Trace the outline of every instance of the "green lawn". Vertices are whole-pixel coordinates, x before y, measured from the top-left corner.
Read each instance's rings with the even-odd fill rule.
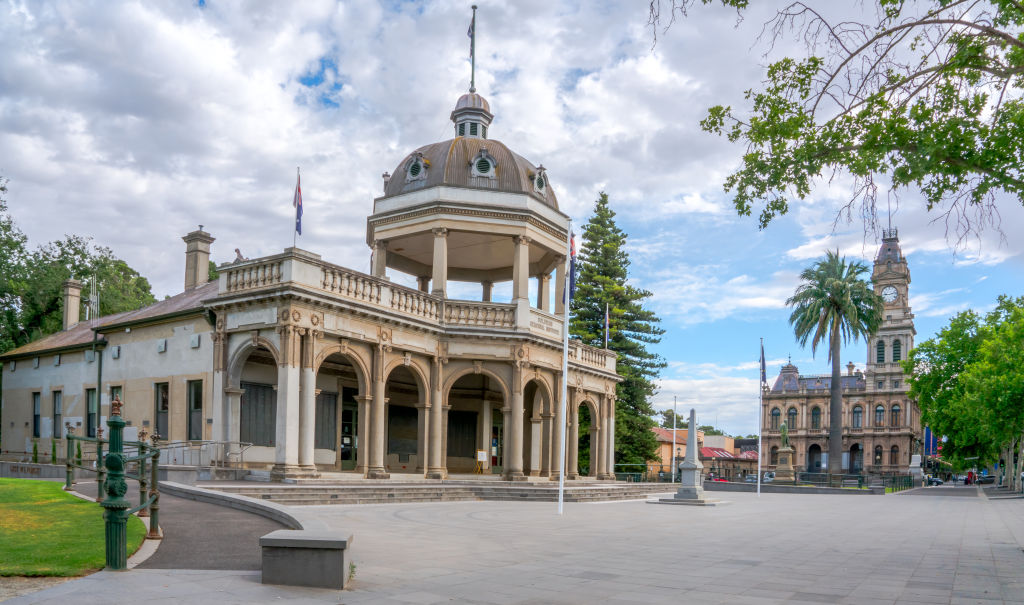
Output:
[[[64,492],[60,482],[0,478],[0,576],[75,576],[105,567],[105,559],[103,510],[98,504],[86,501]],[[134,516],[130,516],[127,527],[129,556],[140,546],[146,531],[143,522]]]

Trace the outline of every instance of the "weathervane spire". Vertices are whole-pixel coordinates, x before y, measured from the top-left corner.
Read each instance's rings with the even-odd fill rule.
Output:
[[[472,17],[467,34],[471,41],[470,53],[471,65],[471,84],[468,92],[474,93],[476,92],[475,83],[475,14],[477,9],[477,5],[472,5],[473,16]]]

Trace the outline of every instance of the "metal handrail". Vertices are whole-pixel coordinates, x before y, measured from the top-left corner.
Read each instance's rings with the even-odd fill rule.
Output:
[[[217,466],[218,462],[225,467],[232,457],[238,456],[238,467],[244,466],[244,452],[254,445],[249,442],[245,442],[229,440],[178,440],[161,442],[158,447],[165,453],[166,459],[165,464],[178,464],[179,454],[183,464],[194,466]],[[239,448],[235,451],[231,450],[233,445]],[[198,463],[194,460],[198,455]]]

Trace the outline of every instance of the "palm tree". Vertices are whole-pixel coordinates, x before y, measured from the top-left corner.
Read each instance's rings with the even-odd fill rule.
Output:
[[[789,320],[794,329],[797,341],[804,347],[810,338],[813,355],[818,345],[828,337],[829,342],[829,358],[832,363],[829,424],[828,471],[833,474],[841,474],[842,442],[842,395],[840,379],[840,339],[844,345],[851,339],[855,341],[862,336],[866,339],[877,330],[881,322],[883,303],[870,284],[861,277],[869,271],[865,264],[854,261],[849,263],[837,252],[827,251],[826,257],[803,271],[800,276],[802,282],[785,304],[795,307]]]

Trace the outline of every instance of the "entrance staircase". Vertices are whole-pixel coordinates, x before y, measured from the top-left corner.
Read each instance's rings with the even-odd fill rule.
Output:
[[[313,505],[345,505],[469,501],[555,502],[558,498],[557,486],[524,485],[516,482],[497,482],[445,481],[440,483],[339,485],[210,485],[206,488],[292,506]],[[644,483],[607,483],[566,486],[564,496],[565,502],[592,502],[643,499],[652,494],[674,491],[675,486],[670,484]]]

